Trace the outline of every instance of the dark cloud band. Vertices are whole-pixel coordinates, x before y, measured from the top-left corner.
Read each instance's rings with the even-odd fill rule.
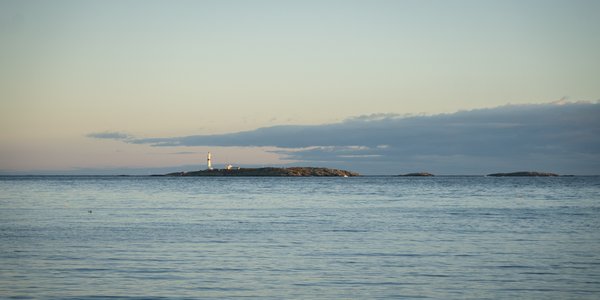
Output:
[[[322,161],[344,164],[361,163],[367,160],[375,163],[408,165],[420,160],[424,166],[429,162],[436,166],[468,163],[506,165],[515,165],[533,163],[560,163],[564,166],[575,165],[581,160],[586,159],[592,169],[600,165],[600,103],[571,103],[565,104],[513,105],[429,116],[405,116],[382,114],[352,118],[340,123],[306,126],[276,126],[235,133],[215,135],[201,135],[160,138],[134,138],[118,133],[93,134],[94,138],[112,138],[138,144],[149,144],[153,146],[207,146],[278,147],[277,153],[291,159],[299,161]]]

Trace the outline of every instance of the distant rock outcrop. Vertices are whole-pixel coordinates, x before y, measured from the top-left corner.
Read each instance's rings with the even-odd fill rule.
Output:
[[[521,171],[523,172],[502,173],[497,173],[489,174],[486,176],[501,177],[548,177],[559,176],[558,174],[552,173],[541,172],[525,171]]]
[[[263,168],[251,168],[229,169],[219,169],[184,172],[178,172],[166,174],[165,176],[258,176],[263,177],[267,176],[274,177],[307,177],[311,176],[330,177],[344,177],[359,176],[359,174],[354,172],[343,170],[325,168],[305,167],[275,168],[273,167],[267,167]]]
[[[435,175],[430,173],[424,172],[418,172],[416,173],[410,173],[402,175],[398,175],[398,176],[415,177],[426,177],[435,176]]]

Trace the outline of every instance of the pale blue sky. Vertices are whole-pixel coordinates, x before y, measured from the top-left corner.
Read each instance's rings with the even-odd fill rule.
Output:
[[[20,170],[164,166],[193,163],[201,158],[169,150],[158,157],[150,146],[91,140],[85,135],[95,132],[122,132],[140,137],[157,137],[216,134],[243,131],[271,125],[312,125],[339,122],[349,117],[375,113],[420,114],[450,113],[460,110],[500,106],[505,104],[546,103],[566,97],[573,101],[594,101],[600,98],[600,1],[0,1],[0,170]],[[276,163],[282,157],[256,148],[218,149],[240,163]],[[207,147],[192,149],[202,154]]]

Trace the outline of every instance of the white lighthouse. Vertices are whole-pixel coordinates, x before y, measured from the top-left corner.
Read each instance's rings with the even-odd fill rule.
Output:
[[[209,170],[213,170],[211,160],[211,154],[212,153],[208,152],[207,159],[207,169]]]

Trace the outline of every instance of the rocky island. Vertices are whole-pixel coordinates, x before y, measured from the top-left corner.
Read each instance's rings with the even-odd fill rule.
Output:
[[[402,175],[398,175],[398,176],[405,177],[430,177],[435,175],[427,172],[418,172],[416,173],[410,173]]]
[[[497,173],[489,174],[486,176],[499,177],[550,177],[559,176],[558,174],[552,173],[541,172],[525,171],[521,171],[523,172],[502,173]]]
[[[262,168],[247,168],[225,169],[210,169],[197,171],[169,173],[162,176],[236,176],[287,177],[346,177],[359,176],[359,174],[354,172],[343,170],[325,168],[309,167],[293,167],[285,168],[266,167]]]

